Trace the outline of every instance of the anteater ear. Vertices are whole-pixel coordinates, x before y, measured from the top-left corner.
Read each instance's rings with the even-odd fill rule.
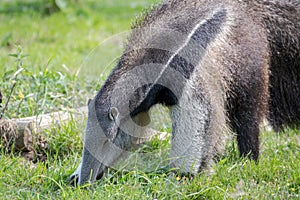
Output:
[[[109,118],[110,120],[114,120],[114,122],[117,118],[119,114],[119,112],[117,108],[115,107],[111,107],[109,111]]]

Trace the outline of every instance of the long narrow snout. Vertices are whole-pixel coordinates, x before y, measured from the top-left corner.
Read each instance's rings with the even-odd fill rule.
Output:
[[[84,141],[84,146],[82,154],[82,159],[80,164],[74,173],[70,177],[70,181],[75,185],[77,184],[82,185],[86,183],[90,183],[94,182],[97,178],[102,176],[105,168],[100,166],[102,166],[101,158],[103,153],[102,150],[104,148],[105,144],[108,140],[103,131],[99,125],[96,115],[95,106],[95,100],[90,100],[88,107],[89,109]],[[100,167],[103,170],[99,171]]]
[[[79,184],[77,185],[82,185],[86,183],[91,183],[98,179],[102,178],[103,174],[104,174],[104,170],[100,161],[89,152],[88,149],[84,148],[83,150],[83,154],[82,161],[75,172],[70,176],[70,182],[74,185]]]

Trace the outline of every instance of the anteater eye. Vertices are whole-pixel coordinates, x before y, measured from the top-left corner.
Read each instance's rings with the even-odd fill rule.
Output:
[[[114,122],[117,118],[119,114],[119,112],[117,108],[115,107],[111,107],[109,111],[109,118],[110,120],[114,120]]]

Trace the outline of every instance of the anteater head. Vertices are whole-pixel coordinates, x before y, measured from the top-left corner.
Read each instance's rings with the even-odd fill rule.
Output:
[[[149,64],[147,65],[138,67],[125,74],[119,74],[118,70],[113,71],[111,75],[107,80],[95,98],[89,101],[88,106],[88,118],[86,128],[82,162],[76,171],[71,177],[71,179],[78,178],[79,185],[101,178],[108,167],[112,167],[120,158],[127,157],[131,152],[131,148],[141,140],[151,137],[152,132],[146,132],[147,126],[150,122],[149,109],[155,104],[162,103],[168,106],[176,104],[178,100],[175,94],[168,87],[158,83],[154,84],[154,79],[158,76],[160,65],[156,66],[152,66],[152,70],[148,70]]]

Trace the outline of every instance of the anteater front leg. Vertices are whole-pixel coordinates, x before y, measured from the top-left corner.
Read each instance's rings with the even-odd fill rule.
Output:
[[[179,173],[186,174],[194,175],[198,173],[201,169],[207,165],[207,161],[211,160],[212,153],[211,152],[212,148],[210,124],[211,124],[211,109],[209,104],[204,101],[206,100],[199,98],[192,98],[188,95],[193,93],[187,91],[182,97],[178,105],[171,106],[172,131],[171,152],[170,154],[171,158],[170,163],[170,167],[174,169],[175,168]]]

